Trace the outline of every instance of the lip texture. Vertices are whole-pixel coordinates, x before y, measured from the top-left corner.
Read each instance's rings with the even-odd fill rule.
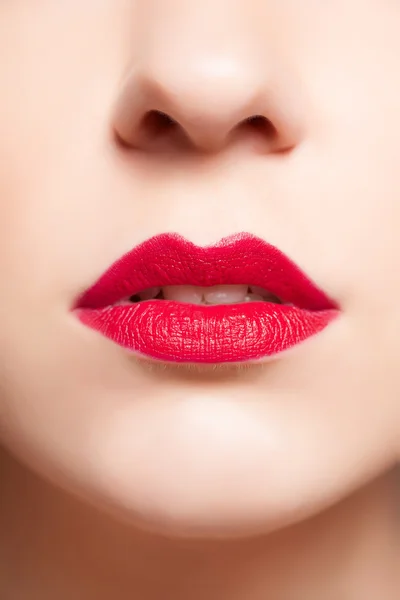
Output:
[[[290,260],[277,249],[254,235],[243,233],[222,239],[215,246],[199,247],[176,234],[162,234],[143,242],[112,265],[94,285],[79,298],[73,309],[82,323],[99,332],[121,346],[140,355],[165,362],[188,363],[222,363],[252,361],[275,355],[300,343],[323,330],[339,314],[338,305],[322,291]],[[119,301],[149,288],[177,285],[214,286],[224,284],[244,284],[262,287],[278,297],[284,304],[266,302],[250,302],[226,305],[197,305],[166,300],[149,300],[131,304],[115,305]]]

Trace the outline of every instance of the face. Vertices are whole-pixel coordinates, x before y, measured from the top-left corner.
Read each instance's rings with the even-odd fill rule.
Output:
[[[400,4],[390,0],[98,0],[79,3],[69,1],[4,2],[0,7],[0,269],[4,283],[0,305],[0,442],[29,467],[65,490],[136,525],[177,536],[244,536],[265,533],[316,514],[395,464],[399,355],[400,350]],[[257,283],[255,263],[273,255],[271,246],[293,261],[336,313],[291,346],[258,353],[252,361],[211,354],[207,362],[189,354],[179,357],[176,348],[184,344],[183,322],[200,323],[200,345],[208,346],[205,309],[193,313],[199,283],[217,284],[214,273],[219,240],[238,233],[263,245],[251,266],[249,246],[241,258],[241,280],[219,281],[222,285]],[[143,288],[123,288],[126,296],[168,283],[193,285],[193,280],[173,280],[170,267],[154,276],[180,235],[179,271],[186,256],[195,255],[197,288],[188,288],[175,344],[162,351],[166,331],[154,329],[152,353],[142,343],[138,320],[130,324],[136,347],[124,345],[93,324],[102,314],[94,312],[86,321],[74,310],[80,299],[122,255],[145,252],[127,266],[139,281],[144,271],[153,269]],[[253,307],[218,306],[220,323],[242,309],[244,326]],[[238,343],[223,327],[220,342],[225,349]],[[267,345],[272,335],[265,321],[259,320]],[[300,310],[297,306],[274,304],[276,311]],[[234,244],[225,257],[227,266],[233,261]],[[156,235],[166,243],[159,247],[151,241]],[[272,310],[258,299],[257,310]],[[289,315],[288,336],[295,318]]]

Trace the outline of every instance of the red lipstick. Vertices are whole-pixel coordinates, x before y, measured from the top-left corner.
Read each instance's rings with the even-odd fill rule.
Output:
[[[80,321],[126,349],[149,358],[166,362],[212,364],[256,360],[275,355],[300,343],[323,330],[339,313],[338,305],[313,283],[295,264],[276,248],[257,237],[244,233],[225,238],[214,246],[200,247],[176,234],[162,234],[143,242],[114,263],[89,290],[80,297],[74,308]],[[234,304],[212,305],[195,304],[162,299],[154,299],[129,303],[121,301],[138,295],[148,289],[176,285],[206,286],[241,284],[265,289],[276,301],[239,302]]]

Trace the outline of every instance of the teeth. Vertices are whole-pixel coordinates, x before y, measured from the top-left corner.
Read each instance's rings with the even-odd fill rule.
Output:
[[[248,289],[248,285],[221,285],[210,287],[180,286],[168,286],[163,288],[163,294],[165,299],[195,304],[230,304],[244,301]]]
[[[245,296],[245,302],[264,301],[265,301],[265,298],[258,294],[250,293]]]
[[[267,301],[279,303],[279,299],[264,289],[256,286],[240,285],[218,285],[210,287],[201,287],[185,285],[173,285],[175,286],[156,287],[144,290],[131,299],[131,301],[144,301],[153,299],[161,295],[162,298],[169,300],[200,305],[201,304],[215,305],[230,304],[245,302],[258,302]]]
[[[257,286],[249,286],[250,292],[252,292],[254,294],[259,295],[263,297],[267,295],[268,293],[265,289]]]
[[[243,302],[247,293],[248,289],[248,285],[221,285],[219,286],[214,286],[210,288],[204,288],[204,298],[207,304],[230,304],[234,303]]]
[[[250,291],[255,295],[261,296],[262,300],[271,302],[276,303],[281,303],[279,299],[271,293],[267,291],[263,288],[256,286],[250,286]]]
[[[143,301],[153,299],[161,292],[161,288],[159,287],[153,287],[155,288],[150,288],[141,292],[138,294],[139,298]]]
[[[167,286],[163,288],[163,295],[165,299],[194,304],[201,304],[203,299],[203,288],[192,286],[187,286],[183,285],[181,286]]]

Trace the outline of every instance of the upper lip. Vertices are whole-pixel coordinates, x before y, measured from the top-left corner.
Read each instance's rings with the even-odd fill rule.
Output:
[[[258,237],[244,233],[224,238],[214,246],[200,247],[177,234],[163,234],[155,236],[140,244],[116,261],[100,278],[96,283],[79,297],[76,307],[96,309],[112,305],[127,297],[137,294],[145,289],[170,285],[191,285],[203,287],[226,284],[244,284],[262,287],[287,304],[292,304],[298,308],[315,311],[336,309],[338,304],[330,298],[298,267],[278,249]]]

